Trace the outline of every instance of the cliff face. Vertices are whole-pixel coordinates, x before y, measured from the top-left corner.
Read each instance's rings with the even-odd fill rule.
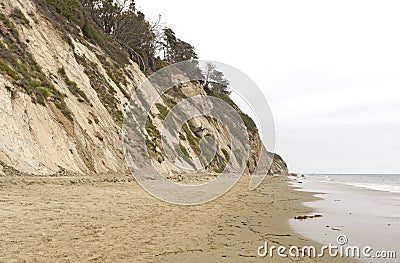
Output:
[[[54,174],[63,171],[80,174],[95,174],[104,173],[127,174],[127,168],[123,154],[121,135],[124,110],[132,93],[146,78],[137,65],[129,60],[120,64],[101,48],[88,42],[80,33],[74,35],[60,29],[38,9],[33,0],[3,1],[0,6],[0,46],[1,50],[0,65],[0,172],[14,170],[27,174],[44,175]],[[171,107],[170,101],[179,102],[182,98],[206,93],[200,84],[190,82],[178,88],[179,92],[170,94],[169,100],[164,99],[159,102],[151,118],[151,126],[148,132],[153,133],[149,145],[149,151],[159,169],[168,173],[179,172],[165,157],[160,147],[160,142],[154,134],[158,134],[162,120],[163,110]],[[206,118],[200,117],[192,120],[182,134],[182,145],[190,157],[196,156],[198,150],[196,128],[200,126],[211,131],[220,131],[224,128]],[[208,169],[218,171],[227,160],[226,152],[229,148],[229,141],[222,131],[216,139],[219,143],[218,157]],[[256,157],[263,146],[257,132],[252,131],[250,135],[252,155],[248,164],[251,173],[257,161]],[[287,170],[286,164],[279,156],[275,156],[275,161],[271,169],[271,173],[286,174]]]

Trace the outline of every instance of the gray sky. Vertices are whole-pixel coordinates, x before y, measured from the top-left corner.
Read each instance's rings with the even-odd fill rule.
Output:
[[[200,58],[223,62],[242,70],[255,81],[267,98],[275,118],[277,143],[275,150],[288,162],[290,170],[295,172],[376,173],[400,173],[400,50],[399,17],[400,1],[365,1],[340,0],[330,1],[310,0],[248,1],[207,0],[200,1],[164,0],[136,0],[138,8],[143,11],[149,20],[155,20],[160,13],[164,22],[174,30],[178,37],[194,45]]]

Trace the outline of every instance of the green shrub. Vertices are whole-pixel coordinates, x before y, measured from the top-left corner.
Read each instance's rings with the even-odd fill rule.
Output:
[[[219,174],[223,173],[225,168],[226,167],[220,168],[222,167],[219,167],[215,169],[215,172]]]
[[[196,128],[192,121],[188,121],[188,124],[191,131],[193,132],[197,129]]]
[[[11,76],[14,80],[14,86],[18,89],[10,89],[12,94],[19,90],[26,92],[32,99],[32,103],[38,103],[44,106],[46,106],[49,99],[54,103],[56,107],[60,109],[63,114],[72,121],[72,114],[69,110],[64,100],[64,95],[57,90],[37,63],[33,55],[29,51],[26,44],[19,39],[18,34],[13,23],[4,14],[0,13],[0,27],[10,30],[11,34],[2,35],[0,50],[0,71],[4,72]],[[26,18],[20,10],[16,9],[12,11],[11,17],[20,20],[24,23]]]
[[[68,108],[64,100],[59,100],[61,101],[55,101],[54,103],[57,108],[62,112],[65,117],[71,120],[72,120],[72,114]]]
[[[28,73],[28,69],[26,65],[23,63],[18,63],[17,66],[17,70],[21,73]]]
[[[159,103],[156,103],[156,106],[160,113],[159,116],[162,120],[165,120],[166,116],[168,115],[169,111],[165,106]]]
[[[73,22],[81,23],[83,19],[83,8],[80,0],[45,0],[48,4],[54,8],[59,13],[63,15],[69,20]]]
[[[169,65],[170,63],[164,60],[162,60],[159,56],[155,59],[154,63],[155,67],[155,71],[157,71]]]
[[[81,98],[88,103],[90,103],[90,101],[88,97],[86,95],[82,90],[79,90],[78,93]]]
[[[188,125],[186,124],[185,123],[182,127],[186,135],[186,137],[188,141],[190,146],[194,152],[198,155],[202,154],[201,153],[200,146],[199,148],[199,143],[200,139],[194,136],[192,132],[191,130],[190,132]]]
[[[121,86],[121,82],[120,81],[112,72],[108,65],[104,67],[106,68],[105,69],[107,74],[111,79],[117,86],[123,95],[129,100],[130,100],[130,96],[125,89]],[[100,58],[98,57],[101,62],[103,58]]]
[[[179,145],[181,152],[185,155],[183,156],[188,157],[185,160],[186,162],[194,168],[195,168],[195,165],[192,160],[189,153],[186,148],[187,147],[183,146],[180,142]]]
[[[60,67],[57,72],[62,77],[63,77],[65,83],[70,92],[76,97],[78,98],[78,101],[82,102],[86,101],[86,102],[90,103],[90,101],[84,92],[80,89],[78,87],[77,83],[69,79],[67,75],[64,67]]]
[[[222,100],[227,103],[239,113],[248,131],[252,133],[257,133],[258,131],[257,127],[252,119],[246,114],[241,112],[239,108],[237,106],[228,95],[218,93],[208,88],[204,88],[207,94],[207,95],[215,97]]]
[[[105,42],[104,38],[97,28],[95,24],[89,20],[85,19],[84,26],[83,24],[82,30],[83,34],[90,40],[94,40],[93,41],[101,46],[105,46]]]
[[[68,86],[77,87],[77,83],[73,81],[69,80],[71,79],[66,78],[65,81],[65,82]]]
[[[39,92],[40,96],[44,98],[45,99],[47,99],[51,94],[51,92],[49,91],[50,90],[44,87],[38,87],[37,90]]]
[[[150,107],[149,103],[147,101],[145,96],[141,90],[139,89],[136,90],[136,95],[138,99],[141,104],[145,109],[149,109]]]
[[[18,31],[15,26],[10,20],[7,16],[2,13],[0,13],[0,22],[1,20],[4,24],[10,31],[13,35],[14,37],[18,37],[19,34]]]
[[[237,105],[233,102],[231,98],[227,95],[216,92],[207,88],[205,88],[207,95],[215,97],[222,100],[231,106],[232,108],[237,109],[238,109]]]
[[[185,146],[183,146],[180,142],[179,145],[181,151],[186,157],[190,158],[190,155]]]
[[[222,149],[222,153],[224,154],[225,160],[227,160],[229,163],[230,157],[230,155],[226,149]]]
[[[29,21],[25,16],[20,9],[16,8],[12,11],[11,16],[19,20],[20,22],[21,20],[21,23],[25,25],[29,25],[30,23]]]
[[[251,118],[247,115],[245,113],[241,113],[240,111],[240,115],[245,125],[249,132],[253,133],[257,133],[258,131],[257,127],[252,118]]]
[[[53,103],[55,104],[55,106],[59,109],[61,110],[62,108],[61,102],[57,101]]]
[[[151,137],[153,137],[153,139],[161,139],[161,135],[159,131],[155,125],[153,123],[150,118],[151,117],[148,117],[145,126],[146,130]]]
[[[28,79],[30,80],[26,80],[25,83],[28,87],[37,88],[41,86],[41,83],[36,80],[32,79]]]
[[[64,78],[66,77],[65,67],[64,69],[64,67],[60,67],[62,68],[59,68],[57,72],[60,73],[58,74]]]
[[[169,96],[166,100],[167,105],[171,108],[173,108],[176,104],[177,106],[177,102],[172,98],[169,98]]]
[[[0,71],[4,72],[8,75],[15,80],[18,80],[18,74],[10,67],[6,64],[4,60],[0,58]]]

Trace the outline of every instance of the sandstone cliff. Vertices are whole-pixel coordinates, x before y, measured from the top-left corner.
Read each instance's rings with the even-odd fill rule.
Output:
[[[137,64],[127,58],[122,64],[115,57],[125,52],[115,45],[115,55],[89,42],[73,24],[52,18],[32,0],[17,0],[15,1],[1,1],[0,6],[0,46],[1,50],[0,63],[0,173],[15,171],[25,174],[47,175],[65,172],[80,174],[128,174],[123,152],[121,135],[124,110],[132,93],[146,78]],[[184,97],[205,94],[201,84],[189,82],[176,88],[177,92],[172,92],[157,104],[150,119],[150,127],[147,127],[151,156],[160,170],[170,173],[179,172],[164,156],[158,136],[164,112]],[[229,149],[229,141],[218,123],[204,117],[198,117],[188,123],[182,132],[182,146],[189,157],[195,157],[198,151],[198,137],[202,136],[195,133],[198,127],[213,131],[220,146],[217,151],[217,157],[209,167],[211,171],[217,172],[222,169],[228,158],[226,153]],[[256,130],[249,130],[252,153],[247,169],[252,172],[257,162],[257,156],[263,146]],[[276,174],[287,174],[286,163],[276,155],[270,172]],[[62,27],[65,22],[65,27],[71,27],[76,34]]]

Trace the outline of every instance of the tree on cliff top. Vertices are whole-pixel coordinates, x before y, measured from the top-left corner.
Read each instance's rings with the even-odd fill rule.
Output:
[[[170,62],[174,63],[189,60],[199,59],[195,51],[193,46],[188,43],[177,38],[174,32],[169,28],[164,28],[163,33],[163,38],[161,44],[161,48],[164,54],[164,59]]]
[[[198,57],[192,45],[178,38],[173,30],[162,25],[158,22],[154,23],[147,21],[144,14],[137,9],[134,0],[36,0],[37,2],[46,3],[69,20],[79,26],[86,37],[93,42],[103,47],[113,42],[108,40],[113,40],[123,47],[130,55],[131,59],[138,63],[142,70],[146,69],[146,74],[150,74],[155,71],[171,63],[175,63],[188,60],[193,62],[185,64],[189,68],[184,71],[196,79],[207,79],[206,86],[219,94],[229,95],[229,81],[226,80],[223,73],[215,69],[208,70],[204,73],[199,69],[197,61]],[[163,58],[157,57],[158,53]]]
[[[231,94],[231,92],[229,88],[230,83],[229,82],[225,77],[223,72],[217,70],[215,65],[211,63],[207,63],[205,71],[203,73],[205,78],[205,82],[204,87],[205,87],[211,90],[220,94],[227,95],[227,96]]]
[[[176,37],[174,32],[169,28],[158,29],[159,23],[153,24],[147,21],[143,13],[137,10],[133,0],[81,0],[85,10],[85,14],[101,28],[106,33],[119,43],[125,48],[139,56],[143,63],[154,71],[166,63],[160,62],[160,59],[156,58],[157,51],[162,51],[164,61],[171,63],[175,63],[181,61],[197,59],[198,57],[192,45]]]

